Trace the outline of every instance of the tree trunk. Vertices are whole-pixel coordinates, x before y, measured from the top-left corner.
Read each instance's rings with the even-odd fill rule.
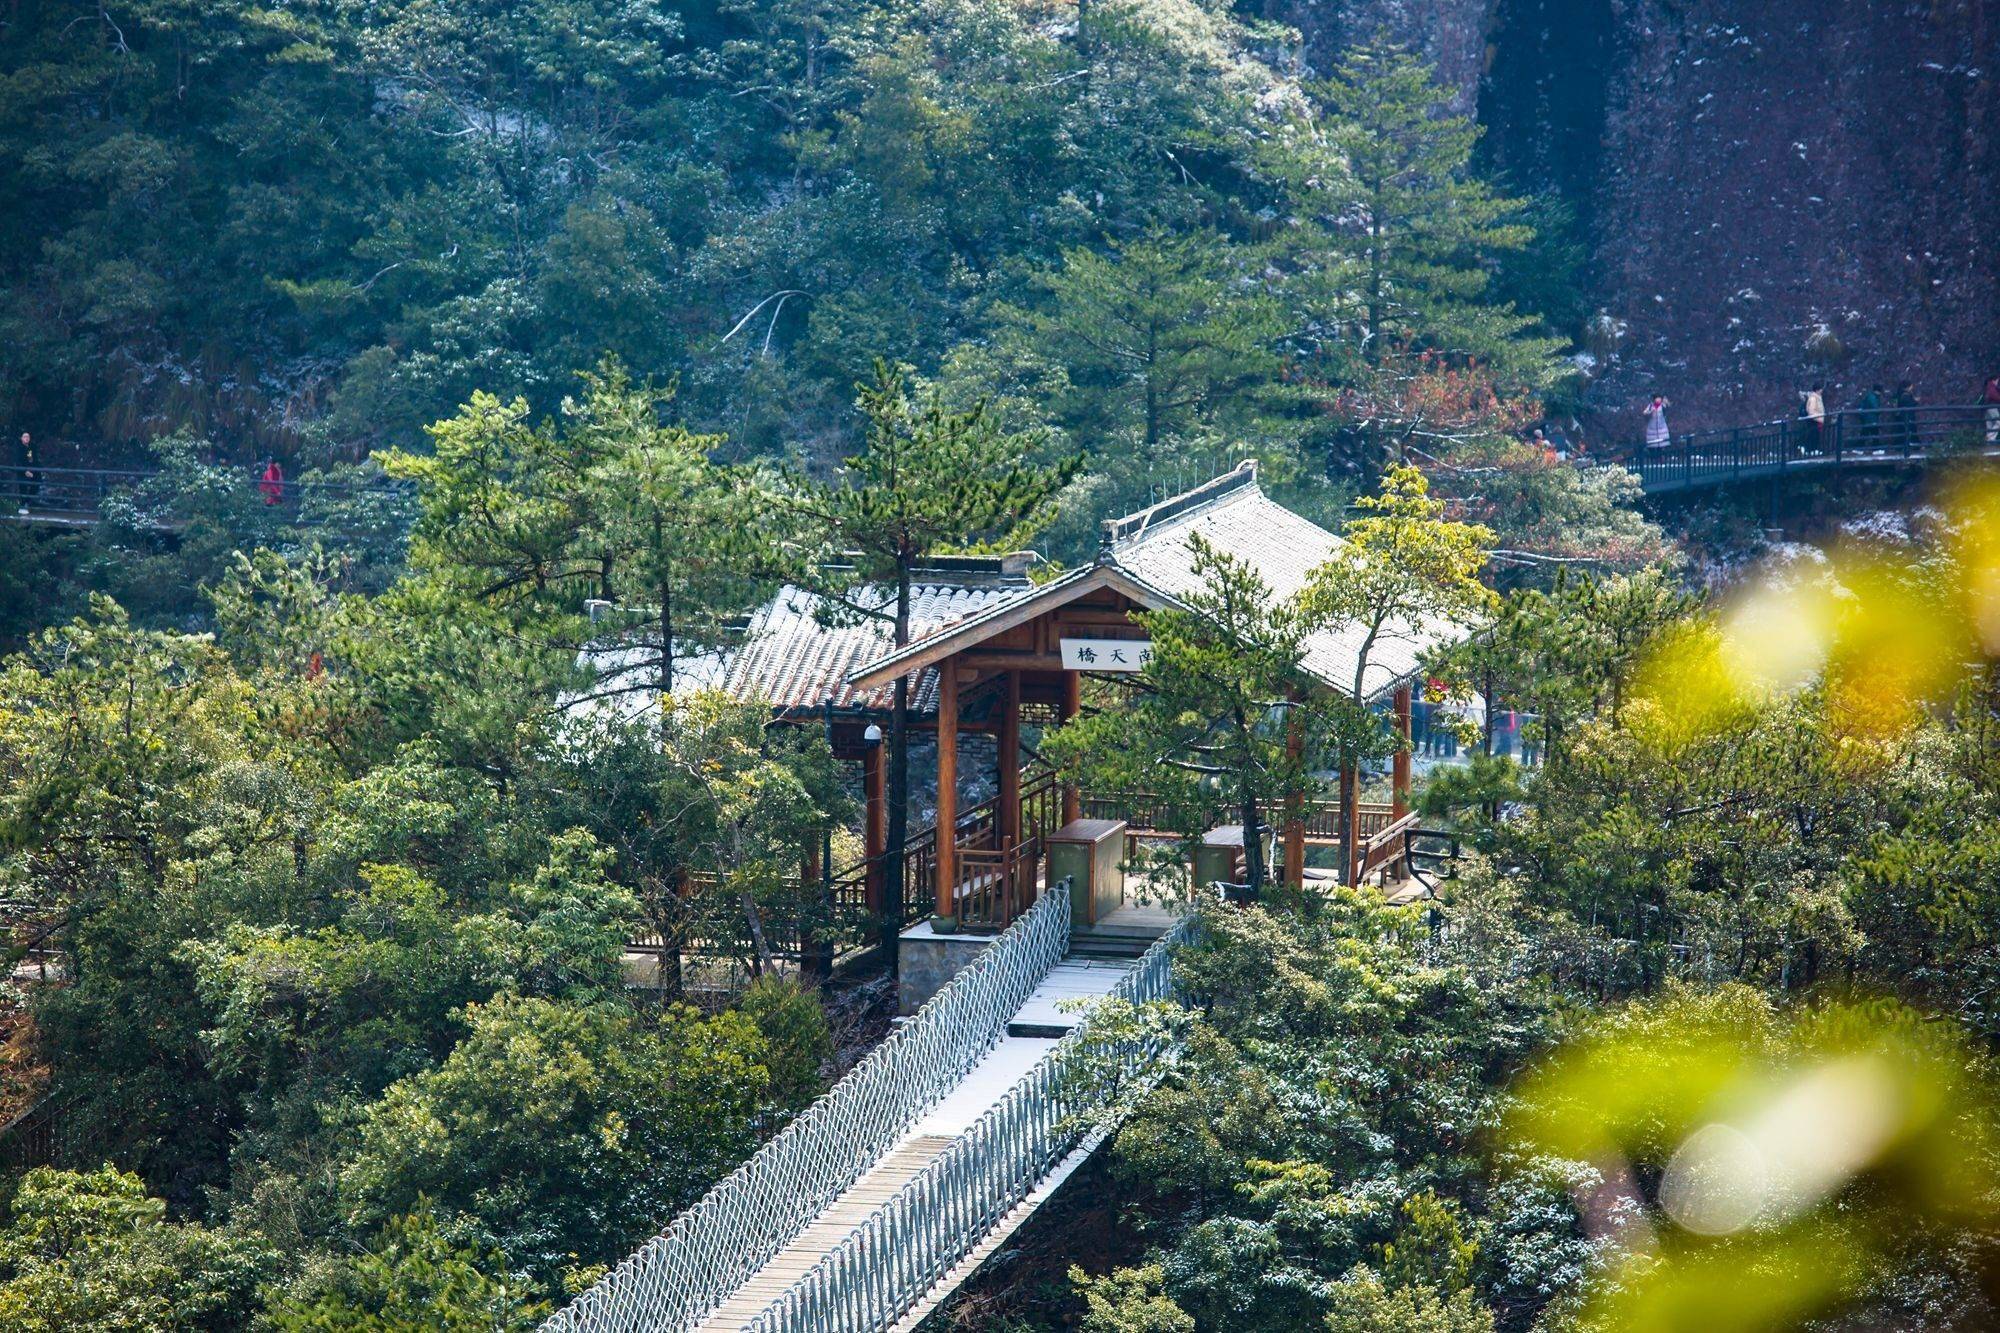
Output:
[[[1264,862],[1259,813],[1255,792],[1246,785],[1242,803],[1242,840],[1248,901],[1254,902],[1261,899],[1266,873]]]
[[[775,962],[768,947],[752,893],[746,888],[740,892],[739,899],[753,947],[758,976],[772,974],[775,970]]]
[[[1242,839],[1248,899],[1253,902],[1261,900],[1266,874],[1261,835],[1260,813],[1255,787],[1248,777],[1249,757],[1255,755],[1253,730],[1245,714],[1239,709],[1235,714],[1234,719],[1243,753],[1246,757],[1246,769],[1241,801]]]
[[[659,672],[660,711],[663,727],[667,717],[674,686],[673,616],[671,585],[671,563],[662,569],[659,586],[661,605],[660,619],[661,653]],[[660,519],[655,515],[655,546],[661,540]]]

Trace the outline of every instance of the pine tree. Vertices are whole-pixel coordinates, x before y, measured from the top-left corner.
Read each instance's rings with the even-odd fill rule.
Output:
[[[858,406],[867,423],[862,452],[846,460],[843,475],[831,483],[798,482],[783,502],[796,519],[817,528],[827,545],[854,560],[850,582],[822,584],[854,612],[889,621],[898,647],[911,642],[911,591],[916,570],[928,556],[973,547],[1018,547],[1054,518],[1056,496],[1082,466],[1080,456],[1045,464],[1034,462],[1038,436],[1002,430],[982,405],[954,413],[932,397],[913,400],[904,370],[877,358],[872,380],[857,384]],[[907,834],[909,676],[896,679],[891,723],[886,821],[884,948],[893,964],[902,915],[903,849]],[[887,602],[864,589],[890,587]]]
[[[1340,817],[1344,854],[1348,863],[1343,877],[1351,884],[1358,861],[1356,766],[1386,742],[1379,718],[1366,708],[1368,679],[1378,647],[1395,638],[1420,639],[1436,622],[1468,619],[1488,611],[1494,596],[1478,581],[1493,534],[1481,526],[1447,520],[1444,503],[1429,496],[1425,475],[1413,467],[1395,466],[1384,477],[1379,494],[1356,502],[1368,516],[1348,524],[1344,543],[1332,559],[1315,571],[1303,597],[1307,606],[1326,623],[1341,625],[1359,639],[1338,741],[1341,761]]]
[[[1181,835],[1180,856],[1188,857],[1205,831],[1232,821],[1241,827],[1246,891],[1253,900],[1261,895],[1270,873],[1265,854],[1266,812],[1309,797],[1318,788],[1306,761],[1336,720],[1324,691],[1312,691],[1298,670],[1317,620],[1300,598],[1277,598],[1254,569],[1194,536],[1190,543],[1199,586],[1176,608],[1141,615],[1153,648],[1131,695],[1119,705],[1083,715],[1044,740],[1042,753],[1079,785],[1102,791],[1146,791],[1161,825]]]
[[[1448,94],[1421,60],[1392,48],[1362,47],[1347,55],[1328,79],[1314,86],[1315,107],[1274,143],[1266,167],[1288,187],[1305,225],[1290,246],[1290,295],[1300,312],[1317,376],[1359,396],[1347,409],[1373,447],[1398,446],[1419,431],[1436,405],[1424,401],[1425,378],[1453,368],[1480,367],[1494,400],[1547,387],[1556,378],[1558,342],[1529,335],[1535,319],[1489,299],[1490,261],[1531,241],[1517,201],[1503,197],[1469,171],[1480,128],[1468,118],[1448,112]]]
[[[510,631],[567,658],[589,639],[622,634],[632,658],[608,689],[657,692],[664,714],[679,661],[725,644],[730,626],[768,598],[783,571],[777,532],[760,516],[749,476],[710,460],[723,439],[661,420],[674,389],[635,382],[613,361],[584,376],[584,393],[563,403],[562,421],[529,422],[527,404],[478,395],[456,416],[433,426],[431,455],[392,451],[380,456],[386,470],[420,484],[422,514],[412,538],[410,565],[450,595],[485,607]],[[592,599],[607,604],[594,627],[587,612]]]
[[[1000,356],[1011,361],[1017,377],[1035,380],[1052,400],[1051,415],[1076,438],[1088,442],[1099,467],[1154,465],[1170,457],[1239,451],[1272,434],[1293,434],[1274,414],[1283,396],[1276,342],[1285,330],[1284,311],[1259,280],[1257,253],[1211,231],[1180,235],[1157,232],[1101,251],[1080,247],[1065,251],[1060,266],[1035,277],[1038,301],[998,307]]]

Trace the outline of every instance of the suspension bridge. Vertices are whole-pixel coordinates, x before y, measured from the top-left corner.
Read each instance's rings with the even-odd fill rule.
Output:
[[[146,493],[147,485],[162,475],[158,470],[56,467],[13,464],[0,466],[0,517],[18,522],[64,528],[87,528],[107,520],[109,501],[130,499],[132,518],[148,528],[171,529],[181,525],[168,504],[156,503]],[[199,481],[211,497],[236,502],[281,524],[323,520],[344,505],[373,496],[391,498],[409,494],[407,486],[388,480],[359,484],[308,477],[301,479],[265,479],[257,468],[217,467]]]
[[[544,1333],[690,1333],[839,1333],[914,1328],[1038,1207],[1105,1136],[1099,1119],[1118,1091],[1150,1078],[1168,1054],[1161,1038],[1104,1030],[1082,1006],[1107,998],[1143,1004],[1174,993],[1172,953],[1197,927],[1192,910],[1131,907],[1124,938],[1145,943],[1137,957],[1103,945],[1107,930],[1073,933],[1070,882],[1057,882],[852,1072],[685,1213],[544,1325]]]

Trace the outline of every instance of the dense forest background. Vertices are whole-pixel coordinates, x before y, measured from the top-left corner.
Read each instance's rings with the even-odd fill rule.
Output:
[[[1296,36],[1214,3],[1019,4],[726,3],[188,5],[145,1],[128,6],[22,5],[10,13],[0,61],[0,268],[7,344],[0,417],[101,462],[135,455],[152,437],[187,428],[245,462],[270,451],[322,462],[409,440],[479,389],[551,409],[578,369],[614,352],[638,375],[679,376],[684,411],[742,452],[830,460],[852,436],[849,386],[877,353],[978,387],[1043,379],[1061,352],[1040,321],[1078,301],[1199,307],[1279,258],[1300,193],[1284,139],[1313,108]],[[1313,333],[1244,295],[1213,349],[1183,333],[1155,421],[1135,433],[1129,412],[1078,402],[1055,410],[1107,454],[1167,430],[1187,442],[1256,407],[1244,385],[1286,365],[1305,395],[1290,415],[1317,416]],[[1563,221],[1550,205],[1538,250],[1499,235],[1462,237],[1456,260],[1490,259],[1497,289],[1575,333],[1580,314]],[[1121,245],[1161,249],[1148,280],[1077,272],[1073,255],[1119,254]]]
[[[1599,1327],[1688,1270],[1711,1292],[1784,1290],[1827,1321],[1944,1329],[1991,1323],[2000,1196],[1984,1088],[1997,1020],[2000,505],[1972,484],[1783,564],[1751,645],[1798,672],[1739,691],[1744,618],[1705,599],[1687,536],[1734,557],[1764,545],[1754,504],[1685,510],[1670,533],[1637,510],[1633,475],[1576,457],[1621,433],[1588,423],[1594,395],[1654,387],[1672,331],[1598,316],[1607,229],[1664,244],[1642,189],[1608,201],[1588,133],[1525,134],[1547,106],[1568,126],[1637,113],[1606,80],[1633,57],[1633,4],[1564,29],[1559,5],[1509,4],[1487,67],[1480,5],[1244,6],[1213,0],[716,0],[17,1],[0,6],[0,421],[38,460],[150,468],[81,530],[0,524],[0,902],[57,941],[54,978],[13,988],[0,1012],[6,1110],[48,1096],[66,1125],[55,1163],[0,1188],[0,1324],[23,1328],[524,1329],[652,1233],[803,1107],[880,1033],[883,986],[777,976],[750,928],[737,959],[758,983],[700,1008],[625,985],[624,945],[642,929],[693,935],[801,913],[800,849],[850,832],[853,788],[813,729],[773,729],[760,703],[705,697],[644,717],[597,709],[585,646],[617,635],[658,679],[729,636],[781,580],[897,578],[921,555],[1031,543],[1056,563],[1089,558],[1096,523],[1251,458],[1283,502],[1355,538],[1322,606],[1277,606],[1241,569],[1217,575],[1261,643],[1355,604],[1449,606],[1492,618],[1492,633],[1428,666],[1440,693],[1503,699],[1532,716],[1533,769],[1479,748],[1421,795],[1466,854],[1430,914],[1344,893],[1216,915],[1177,1014],[1185,1065],[1123,1123],[1087,1215],[955,1315],[973,1326],[1155,1333],[1242,1327],[1459,1333]],[[1924,1119],[1886,1156],[1742,1236],[1685,1236],[1656,1204],[1674,1139],[1651,1120],[1631,1132],[1641,1244],[1600,1215],[1616,1171],[1573,1143],[1516,1133],[1521,1075],[1581,1039],[1636,1089],[1674,1084],[1646,1055],[1688,1049],[1766,1091],[1859,1041],[1907,1053]],[[1293,658],[1216,643],[1197,615],[1179,628],[1204,668],[1181,677],[1193,714],[1286,685]],[[1070,753],[1128,774],[1178,724],[1098,697]],[[1317,797],[1342,758],[1387,755],[1381,717],[1342,710],[1286,768]],[[1514,33],[1557,30],[1590,81],[1520,64]],[[1984,159],[1983,112],[1952,91],[1928,110]],[[1760,346],[1810,372],[1812,320],[1785,315]],[[1750,57],[1696,6],[1673,8],[1673,32]],[[1284,735],[1245,722],[1240,747],[1257,764],[1289,752]],[[1730,264],[1791,262],[1777,234],[1729,251]],[[1809,1261],[1831,1235],[1848,1248],[1831,1287]],[[251,482],[266,457],[284,462],[284,504]],[[1976,310],[1950,259],[1938,303]],[[1964,251],[1955,213],[1935,253]]]

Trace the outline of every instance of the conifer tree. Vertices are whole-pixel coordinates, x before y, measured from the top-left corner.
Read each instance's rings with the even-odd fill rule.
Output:
[[[1002,343],[1053,391],[1055,417],[1105,455],[1132,449],[1149,462],[1166,450],[1214,448],[1220,440],[1258,433],[1281,368],[1273,345],[1284,330],[1283,311],[1254,279],[1253,255],[1214,232],[1156,233],[1100,251],[1080,247],[1065,251],[1060,267],[1036,277],[1041,300],[1028,307],[1002,306]]]
[[[965,411],[949,411],[934,396],[912,399],[904,370],[877,358],[872,379],[857,384],[857,405],[867,422],[862,452],[847,459],[842,475],[830,483],[799,482],[784,501],[796,518],[817,528],[828,546],[854,560],[850,582],[822,584],[853,612],[889,622],[898,647],[911,642],[911,596],[915,572],[928,556],[971,548],[1011,548],[1027,541],[1054,517],[1056,497],[1082,464],[1079,456],[1048,463],[1035,462],[1038,435],[1005,431],[979,405]],[[907,835],[909,677],[896,679],[890,732],[886,831],[884,948],[893,962],[902,912],[903,848]],[[886,601],[870,588],[889,587]]]
[[[1299,598],[1277,598],[1256,570],[1196,537],[1189,539],[1198,586],[1176,608],[1142,614],[1153,651],[1122,704],[1086,714],[1043,740],[1043,754],[1079,784],[1103,791],[1146,791],[1160,826],[1181,835],[1177,855],[1187,858],[1205,831],[1232,821],[1242,828],[1245,889],[1251,899],[1261,896],[1270,873],[1265,851],[1265,813],[1311,795],[1317,786],[1306,760],[1337,720],[1323,691],[1311,691],[1298,669],[1316,622],[1311,608]]]
[[[388,472],[420,483],[422,513],[411,542],[410,565],[449,594],[485,608],[511,632],[528,636],[566,662],[588,638],[623,633],[631,661],[605,689],[658,693],[663,705],[674,689],[676,662],[711,650],[726,640],[729,626],[767,598],[782,572],[778,534],[760,517],[750,477],[709,458],[723,440],[662,419],[674,389],[633,380],[613,361],[584,378],[584,393],[564,401],[561,421],[530,422],[526,403],[479,394],[455,416],[432,427],[432,454],[392,451],[379,456]],[[601,601],[599,625],[590,626],[587,603]]]
[[[1395,466],[1385,475],[1379,493],[1356,502],[1368,516],[1349,523],[1341,549],[1314,573],[1303,598],[1315,615],[1357,637],[1346,712],[1338,740],[1341,761],[1340,822],[1349,883],[1358,864],[1356,765],[1384,742],[1380,720],[1366,708],[1370,675],[1379,648],[1397,638],[1421,643],[1441,621],[1461,621],[1481,615],[1492,605],[1493,595],[1479,580],[1493,535],[1488,528],[1447,519],[1444,502],[1430,497],[1425,476],[1412,466]]]
[[[1520,206],[1471,174],[1469,163],[1481,130],[1470,118],[1448,112],[1448,94],[1421,60],[1393,48],[1366,46],[1351,52],[1313,91],[1316,105],[1275,142],[1266,160],[1269,171],[1288,186],[1306,225],[1290,245],[1291,291],[1319,377],[1359,397],[1348,407],[1375,448],[1398,445],[1437,410],[1425,381],[1452,368],[1480,366],[1494,400],[1546,387],[1556,378],[1558,341],[1530,336],[1536,321],[1487,295],[1492,257],[1527,245],[1534,232],[1520,220]]]

